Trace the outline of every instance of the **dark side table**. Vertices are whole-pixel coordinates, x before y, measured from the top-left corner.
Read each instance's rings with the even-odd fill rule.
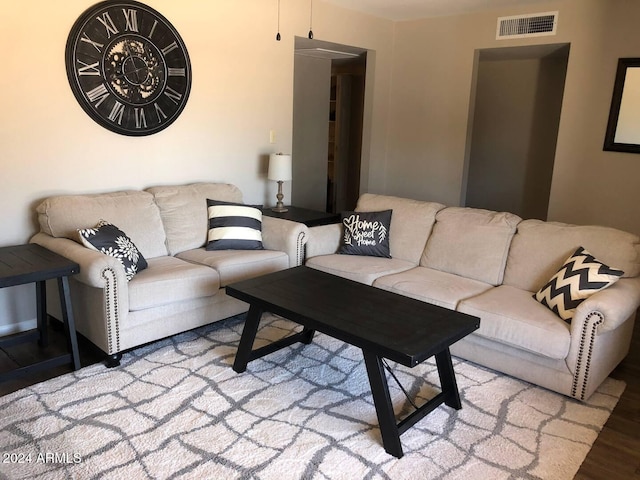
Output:
[[[8,346],[24,342],[37,337],[40,347],[46,347],[48,342],[47,329],[46,280],[57,279],[64,327],[67,340],[69,353],[19,368],[0,374],[0,381],[16,378],[34,371],[50,368],[60,365],[71,363],[74,370],[80,369],[80,364],[75,325],[70,299],[68,276],[79,273],[80,269],[78,264],[43,247],[36,244],[29,244],[5,247],[0,247],[0,288],[15,286],[35,282],[36,290],[37,320],[37,330],[8,336],[0,339],[0,346]]]
[[[338,214],[330,213],[292,206],[287,206],[288,212],[275,212],[270,208],[262,208],[262,214],[267,216],[274,217],[305,224],[309,227],[331,224],[340,222],[340,215]]]

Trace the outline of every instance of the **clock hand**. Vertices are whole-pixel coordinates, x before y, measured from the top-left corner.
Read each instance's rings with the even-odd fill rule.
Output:
[[[131,54],[131,50],[128,42],[125,40],[124,44],[126,52],[126,57],[132,59],[133,59],[133,55]],[[140,68],[136,68],[130,72],[132,75],[135,74],[135,79],[137,84],[141,83],[140,82],[140,78],[138,74],[140,70]],[[123,61],[123,76],[124,74],[124,68],[126,60],[126,58],[124,63]],[[135,66],[135,61],[134,63],[134,68]]]

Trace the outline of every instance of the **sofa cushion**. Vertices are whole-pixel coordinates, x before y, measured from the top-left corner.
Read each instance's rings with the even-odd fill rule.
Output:
[[[166,238],[163,224],[158,207],[150,193],[139,191],[122,191],[117,192],[97,194],[53,196],[44,201],[36,208],[41,231],[53,237],[62,237],[79,242],[77,230],[93,227],[102,219],[117,226],[129,236],[146,259],[167,255]]]
[[[623,277],[637,277],[640,273],[640,240],[637,235],[602,226],[580,226],[554,222],[543,222],[539,220],[525,220],[518,225],[518,231],[513,239],[505,271],[504,283],[531,292],[537,292],[558,271],[565,261],[580,245],[601,261],[625,272]]]
[[[449,207],[438,212],[433,230],[420,261],[420,265],[469,278],[493,285],[501,285],[510,244],[521,218],[514,214],[473,208]]]
[[[134,277],[128,284],[129,298],[129,310],[134,311],[170,304],[176,302],[215,295],[220,287],[220,278],[218,272],[208,267],[187,262],[174,257],[166,256],[148,259],[148,268]]]
[[[501,285],[477,296],[461,301],[457,309],[461,312],[480,317],[480,328],[472,335],[477,335],[517,348],[554,359],[564,359],[568,354],[571,341],[569,325],[547,308],[538,302],[532,297],[531,292],[505,285]]]
[[[82,244],[91,249],[100,252],[118,259],[123,266],[127,280],[131,280],[138,272],[147,268],[147,264],[146,260],[130,238],[123,232],[114,225],[102,220],[93,228],[77,230]]]
[[[464,299],[478,295],[492,288],[490,284],[448,273],[424,267],[417,267],[404,272],[380,277],[373,282],[373,286],[450,309],[455,309],[459,302]]]
[[[561,318],[567,321],[572,319],[579,304],[594,293],[608,287],[617,281],[625,273],[620,270],[613,269],[599,261],[581,246],[564,264],[556,274],[534,295],[535,299],[549,308]]]
[[[380,212],[345,212],[341,213],[342,223],[344,227],[341,245],[337,253],[351,255],[363,255],[390,258],[389,241],[389,234],[392,215],[392,210],[387,210]]]
[[[146,190],[155,198],[166,233],[168,251],[172,255],[187,250],[202,247],[207,243],[208,223],[206,199],[212,199],[240,203],[242,202],[242,194],[236,186],[222,183],[196,183],[198,184],[153,187]]]
[[[360,196],[355,210],[367,212],[374,211],[393,210],[390,232],[390,254],[392,258],[411,262],[415,266],[419,263],[421,255],[434,224],[436,213],[446,206],[438,203],[413,200],[390,196],[365,193]]]
[[[262,205],[258,206],[207,199],[209,229],[206,250],[226,250],[230,249],[243,250],[262,250]]]
[[[310,267],[332,274],[370,285],[379,277],[408,270],[415,267],[414,263],[395,258],[387,258],[367,256],[353,256],[334,254],[316,256],[308,259],[305,264]]]
[[[289,264],[289,257],[285,252],[270,250],[229,250],[207,251],[204,247],[179,253],[176,257],[191,262],[204,265],[217,271],[220,277],[220,285],[223,287],[232,283],[288,268]]]

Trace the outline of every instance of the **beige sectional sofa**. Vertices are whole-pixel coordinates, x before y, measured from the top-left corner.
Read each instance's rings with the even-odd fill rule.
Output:
[[[510,213],[455,207],[382,195],[365,194],[359,199],[356,211],[365,212],[392,210],[389,238],[391,258],[336,254],[342,235],[342,226],[338,224],[310,228],[306,264],[311,267],[445,307],[481,317],[480,329],[451,347],[454,355],[581,400],[587,399],[628,352],[637,309],[640,305],[640,262],[638,237],[615,229],[596,226],[580,226],[534,220],[524,220]],[[625,271],[622,279],[582,301],[569,324],[532,295],[548,282],[574,251],[581,246],[606,265]]]
[[[229,283],[302,264],[308,231],[305,225],[266,216],[262,218],[262,232],[263,250],[204,250],[208,237],[207,199],[242,203],[242,194],[238,188],[230,184],[201,183],[189,185],[160,186],[141,191],[124,191],[98,194],[57,196],[46,199],[37,208],[40,231],[31,240],[80,264],[80,273],[71,279],[71,294],[77,330],[108,355],[110,365],[118,365],[122,351],[240,313],[248,309],[247,304],[226,295],[224,289]],[[114,224],[130,238],[148,262],[148,268],[140,271],[128,282],[120,260],[82,246],[78,236],[78,229],[93,228],[101,218]]]

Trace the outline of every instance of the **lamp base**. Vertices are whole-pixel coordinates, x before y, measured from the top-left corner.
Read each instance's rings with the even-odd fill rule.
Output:
[[[282,192],[282,187],[283,181],[278,181],[278,192],[276,196],[277,200],[276,206],[272,208],[272,211],[280,213],[287,212],[288,208],[284,207],[284,205],[282,201],[284,197],[283,193]]]

